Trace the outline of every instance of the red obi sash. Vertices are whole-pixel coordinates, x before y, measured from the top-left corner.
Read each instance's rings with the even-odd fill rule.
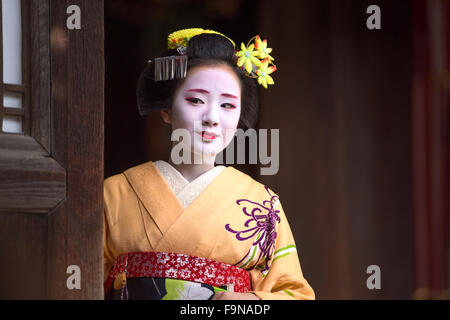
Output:
[[[167,278],[178,279],[207,284],[217,287],[223,286],[227,286],[229,291],[245,293],[251,290],[250,276],[249,272],[241,268],[228,264],[190,255],[176,253],[156,252],[129,252],[118,256],[104,284],[105,295],[111,290],[114,282],[120,279],[122,275],[123,281],[127,278],[138,278],[142,277],[155,278]]]

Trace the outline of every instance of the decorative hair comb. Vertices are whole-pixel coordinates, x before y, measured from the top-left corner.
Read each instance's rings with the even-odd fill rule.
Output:
[[[176,79],[181,79],[186,77],[187,67],[187,55],[182,55],[178,56],[169,56],[165,57],[155,58],[154,63],[154,81],[162,81]]]
[[[212,30],[206,30],[199,28],[192,28],[188,29],[184,29],[171,33],[168,37],[168,49],[177,49],[179,56],[175,56],[159,57],[154,60],[154,67],[155,73],[154,77],[155,81],[162,81],[176,79],[181,79],[186,77],[187,69],[187,47],[190,39],[197,35],[205,33],[218,34],[228,39],[235,48],[235,44],[231,39],[220,33]],[[237,64],[249,77],[254,78],[265,88],[269,85],[274,84],[274,79],[269,75],[278,69],[273,63],[274,58],[270,54],[273,48],[267,48],[267,40],[262,40],[258,35],[249,40],[246,46],[241,42],[241,50],[236,52],[237,60]],[[254,39],[254,43],[250,42]]]

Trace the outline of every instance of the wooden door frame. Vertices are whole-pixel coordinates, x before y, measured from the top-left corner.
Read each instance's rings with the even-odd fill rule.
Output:
[[[102,0],[32,0],[28,8],[30,31],[30,65],[24,66],[30,72],[30,135],[10,134],[0,134],[0,230],[3,234],[1,247],[3,264],[7,264],[10,256],[14,263],[0,268],[4,276],[12,278],[7,285],[15,285],[23,289],[12,297],[8,296],[8,286],[2,290],[2,296],[9,298],[67,299],[103,299],[103,249],[102,244],[104,113],[104,13]],[[81,29],[69,30],[66,25],[68,16],[67,9],[70,5],[77,5],[81,11]],[[71,289],[67,287],[68,269],[72,265],[79,266],[81,285],[79,289]],[[41,242],[38,254],[32,251],[34,241]],[[20,270],[13,274],[14,264],[20,265]],[[30,271],[25,265],[30,264]]]
[[[102,244],[103,178],[104,102],[104,9],[102,0],[84,0],[72,1],[51,0],[50,14],[51,28],[52,82],[52,106],[55,123],[52,145],[55,151],[53,156],[61,163],[65,163],[67,170],[67,199],[60,207],[64,214],[52,214],[49,223],[49,280],[52,284],[48,293],[49,298],[103,299],[103,248]],[[66,283],[67,276],[66,269],[71,264],[81,266],[81,290],[68,290]],[[66,25],[67,15],[66,10],[71,5],[79,5],[81,12],[81,29],[67,30]]]

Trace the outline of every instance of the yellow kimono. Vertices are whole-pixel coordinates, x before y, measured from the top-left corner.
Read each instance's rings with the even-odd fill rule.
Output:
[[[129,169],[122,173],[106,179],[104,183],[104,263],[105,280],[115,260],[122,253],[134,251],[174,252],[197,256],[241,267],[250,272],[252,291],[261,299],[314,299],[314,292],[303,276],[291,230],[277,195],[268,188],[241,172],[231,167],[217,166],[189,183],[178,171],[165,161],[151,161]]]

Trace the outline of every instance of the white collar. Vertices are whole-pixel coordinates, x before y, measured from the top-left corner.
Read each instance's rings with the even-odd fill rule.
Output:
[[[214,179],[227,167],[218,165],[204,173],[189,183],[180,172],[167,162],[163,160],[154,161],[154,164],[162,175],[172,191],[177,197],[180,202],[185,209]]]

